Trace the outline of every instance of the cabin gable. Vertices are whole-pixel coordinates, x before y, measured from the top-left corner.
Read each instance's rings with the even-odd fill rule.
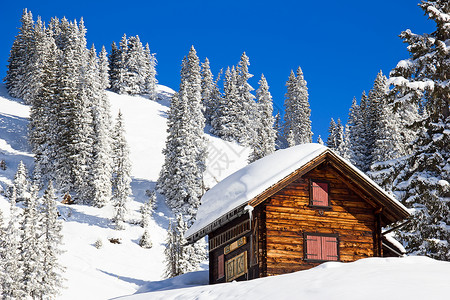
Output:
[[[328,260],[337,260],[345,262],[379,255],[377,238],[379,231],[375,212],[377,208],[364,200],[344,183],[342,179],[336,176],[334,168],[330,165],[324,163],[290,183],[261,204],[265,214],[265,221],[267,256],[267,275],[273,275],[308,269]],[[318,205],[310,200],[315,189],[311,187],[314,182],[327,182],[328,205]],[[335,249],[325,248],[327,243],[337,245]],[[318,253],[307,253],[312,250]],[[327,252],[331,254],[325,259]],[[318,237],[316,242],[312,237]],[[335,255],[336,259],[330,258]],[[306,243],[310,239],[310,244]],[[314,255],[319,255],[314,259]]]

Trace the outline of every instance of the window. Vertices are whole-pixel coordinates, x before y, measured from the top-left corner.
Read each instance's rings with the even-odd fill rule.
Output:
[[[311,206],[324,206],[328,207],[329,205],[329,183],[327,182],[322,182],[314,180],[311,180],[310,185],[310,202]]]
[[[305,250],[305,260],[331,261],[339,261],[338,248],[338,236],[334,235],[306,233],[304,246]]]

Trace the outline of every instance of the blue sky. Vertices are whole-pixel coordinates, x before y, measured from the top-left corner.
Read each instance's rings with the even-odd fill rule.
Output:
[[[312,114],[311,118],[315,142],[318,135],[326,137],[330,118],[340,118],[346,121],[349,107],[354,96],[359,98],[363,90],[369,90],[379,70],[387,74],[400,60],[408,57],[406,46],[398,37],[402,30],[409,28],[416,33],[433,32],[434,26],[417,6],[418,0],[336,1],[331,0],[313,1],[295,0],[261,1],[205,1],[201,0],[181,1],[113,1],[44,1],[6,1],[1,4],[0,15],[1,41],[0,46],[0,76],[4,79],[9,51],[19,26],[22,10],[27,7],[35,16],[40,15],[46,22],[53,16],[77,19],[84,16],[89,47],[93,42],[99,50],[103,44],[109,51],[112,40],[118,42],[123,34],[140,36],[142,42],[148,42],[152,51],[157,53],[158,64],[157,70],[160,83],[178,90],[181,59],[188,53],[190,46],[194,45],[201,60],[209,58],[213,72],[217,73],[221,68],[237,64],[244,50],[250,58],[250,72],[255,75],[250,82],[255,89],[262,72],[267,78],[276,108],[283,109],[285,85],[291,70],[301,66],[308,84]]]

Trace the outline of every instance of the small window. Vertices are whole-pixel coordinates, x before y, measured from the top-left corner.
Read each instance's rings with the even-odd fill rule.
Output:
[[[311,183],[310,202],[311,206],[324,206],[328,207],[329,205],[329,183],[327,182],[323,182],[312,180],[311,179]]]
[[[338,237],[335,235],[331,235],[305,234],[305,259],[309,260],[328,261],[339,261],[338,250]]]

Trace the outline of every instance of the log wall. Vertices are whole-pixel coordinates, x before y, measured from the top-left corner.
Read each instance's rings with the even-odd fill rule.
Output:
[[[332,167],[323,164],[305,175],[301,178],[296,180],[261,204],[262,211],[260,216],[265,219],[264,228],[260,228],[260,235],[262,240],[260,244],[261,261],[260,268],[262,276],[267,276],[287,273],[311,268],[319,264],[318,262],[308,262],[305,258],[303,233],[339,234],[339,251],[340,261],[345,262],[355,261],[357,259],[379,255],[378,247],[377,219],[375,213],[377,208],[372,206],[355,193],[341,178]],[[310,196],[309,179],[329,181],[329,193],[330,207],[310,207]]]

